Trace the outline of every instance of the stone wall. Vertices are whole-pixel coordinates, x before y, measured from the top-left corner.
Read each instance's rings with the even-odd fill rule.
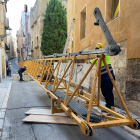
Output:
[[[120,92],[124,100],[130,111],[140,116],[140,112],[138,108],[140,108],[140,88],[140,59],[130,59],[130,60],[126,58],[127,48],[126,49],[127,44],[127,40],[125,40],[117,44],[120,45],[121,49],[122,50],[120,54],[116,56],[110,56],[111,62],[112,67],[115,75],[115,81]],[[119,98],[114,88],[113,91],[115,99],[115,106],[117,106],[121,108],[123,108],[123,107]],[[94,77],[96,69],[96,67],[94,67],[91,72],[90,75],[91,75],[90,80],[90,86],[92,87]],[[101,99],[104,100],[104,98],[101,94]],[[98,87],[96,89],[96,94],[97,96],[97,91]]]
[[[17,49],[16,51],[17,47],[17,42],[15,38],[11,35],[10,35],[8,36],[7,37],[7,45],[10,49],[10,54],[9,52],[8,57],[9,59],[17,57]]]
[[[37,21],[39,17],[39,16],[43,16],[43,13],[44,15],[46,10],[47,4],[48,1],[49,3],[49,0],[36,0],[35,4],[33,8],[31,8],[30,15],[31,21],[30,19],[31,23],[30,26],[31,24],[31,28],[33,26],[36,21],[37,23]]]
[[[6,37],[2,39],[0,39],[1,54],[0,59],[1,61],[0,70],[1,68],[0,73],[2,70],[2,77],[4,78],[6,75],[6,57],[7,59],[6,55],[5,50]],[[5,7],[6,7],[5,3],[4,5],[0,4],[0,35],[5,35],[6,33],[6,28],[5,24],[6,12],[7,12]],[[0,74],[1,76],[1,72]],[[1,1],[3,0],[0,0]]]
[[[37,57],[41,57],[42,56],[42,52],[40,50],[41,45],[41,41],[43,30],[43,21],[44,17],[42,16],[40,16],[37,21],[34,25],[35,26],[31,28],[31,43],[33,51],[33,56],[32,57],[36,58]],[[38,39],[38,45],[37,42],[37,37]],[[38,46],[39,46],[39,48],[35,48]]]
[[[119,0],[119,13],[117,17],[111,19],[112,10],[111,5],[112,5],[111,0],[101,1],[103,0],[87,0],[89,1],[82,0],[76,1],[78,0],[68,0],[67,12],[68,32],[71,24],[71,20],[75,17],[75,20],[71,34],[68,49],[72,52],[77,52],[83,49],[89,50],[93,50],[96,43],[103,43],[106,47],[107,42],[102,31],[100,27],[95,26],[93,24],[96,20],[93,14],[95,7],[99,7],[101,11],[103,19],[104,19],[114,39],[120,46],[122,50],[120,54],[116,56],[111,56],[111,62],[114,72],[116,79],[115,81],[130,111],[140,114],[140,102],[139,104],[140,98],[140,70],[139,72],[140,66],[140,38],[139,31],[140,31],[138,19],[140,9],[138,5],[140,2],[136,1],[132,3],[131,0]],[[80,16],[81,10],[86,6],[86,25],[85,38],[80,39],[80,22],[81,24]],[[115,100],[115,105],[121,107],[122,107],[121,103],[114,90]],[[90,84],[91,86],[95,73],[95,68],[93,68],[91,72],[91,77]],[[133,106],[134,110],[130,110]],[[135,13],[137,13],[135,17]],[[72,47],[73,45],[73,49],[71,49]]]
[[[33,49],[32,56],[30,57],[34,58],[41,57],[43,56],[41,50],[40,51],[41,43],[42,35],[43,31],[44,21],[44,16],[43,16],[45,13],[47,6],[47,2],[49,2],[49,0],[36,0],[36,2],[34,6],[31,10],[30,14],[31,30],[31,41],[32,51]],[[67,0],[62,0],[62,3],[66,8],[67,4]],[[40,47],[37,47],[38,46]]]

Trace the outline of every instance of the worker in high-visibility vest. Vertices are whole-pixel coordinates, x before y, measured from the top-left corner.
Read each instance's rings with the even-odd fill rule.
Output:
[[[114,109],[114,100],[113,89],[113,85],[108,74],[103,62],[102,60],[101,62],[101,90],[106,102],[106,107],[112,109]],[[105,56],[105,60],[112,75],[115,81],[115,75],[114,75],[110,60],[110,57],[109,56]],[[104,47],[105,46],[101,43],[97,43],[99,44],[96,44],[95,49],[103,49]],[[93,63],[94,59],[89,62],[92,63]],[[97,61],[96,64],[97,66]]]

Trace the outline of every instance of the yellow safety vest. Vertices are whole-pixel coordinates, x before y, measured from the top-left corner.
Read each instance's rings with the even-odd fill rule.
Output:
[[[105,60],[108,66],[110,63],[111,65],[110,58],[109,56],[105,56]],[[104,65],[103,61],[101,61],[101,67],[105,66]],[[91,65],[93,63],[95,59],[91,60],[90,61]],[[97,66],[97,62],[96,60],[96,64]]]

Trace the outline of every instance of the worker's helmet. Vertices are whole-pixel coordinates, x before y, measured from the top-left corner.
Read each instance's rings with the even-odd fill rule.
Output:
[[[24,67],[28,68],[27,67],[26,64]]]
[[[8,64],[11,65],[11,63]]]
[[[97,43],[95,47],[95,49],[103,49],[104,48],[104,44],[102,43]]]

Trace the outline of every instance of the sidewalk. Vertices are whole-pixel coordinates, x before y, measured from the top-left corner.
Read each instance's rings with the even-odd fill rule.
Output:
[[[1,79],[0,88],[0,136],[1,138],[1,134],[3,126],[5,115],[6,110],[9,97],[11,87],[12,77],[8,77],[5,79]]]

